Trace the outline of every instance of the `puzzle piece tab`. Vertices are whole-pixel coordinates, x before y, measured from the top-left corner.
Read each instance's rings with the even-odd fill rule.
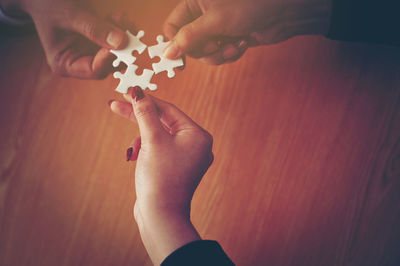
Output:
[[[138,86],[142,88],[144,91],[147,87],[148,88],[152,91],[157,90],[157,85],[155,84],[150,83],[154,73],[153,71],[146,69],[144,69],[143,74],[139,76],[136,73],[137,68],[138,70],[138,66],[134,65],[128,65],[127,69],[126,69],[125,73],[117,72],[114,73],[114,78],[119,79],[120,79],[120,82],[116,90],[117,91],[124,94],[128,93],[129,88]]]
[[[161,72],[166,71],[168,72],[168,77],[172,79],[175,75],[174,67],[175,68],[180,67],[184,65],[183,59],[181,58],[175,60],[171,60],[163,56],[163,52],[170,42],[164,42],[164,38],[162,35],[158,35],[160,36],[157,36],[157,40],[158,44],[150,47],[148,47],[148,51],[150,58],[159,57],[161,58],[160,62],[151,64],[156,75],[157,74]]]
[[[141,55],[147,47],[148,46],[143,43],[142,43],[140,39],[145,35],[144,31],[139,31],[137,35],[136,36],[132,34],[128,31],[126,31],[127,37],[128,35],[128,41],[127,47],[121,50],[111,50],[109,51],[118,57],[115,61],[114,59],[113,65],[114,67],[118,67],[122,61],[124,63],[128,66],[132,64],[136,61],[136,57],[132,56],[133,51],[137,51]]]

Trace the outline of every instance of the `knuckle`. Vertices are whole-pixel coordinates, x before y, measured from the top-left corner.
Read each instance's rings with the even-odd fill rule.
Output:
[[[86,22],[82,24],[82,30],[85,35],[90,39],[94,39],[96,36],[96,27],[93,23],[87,22]]]
[[[213,145],[213,141],[214,143],[213,137],[210,133],[206,132],[207,136],[206,137],[207,145],[211,148]]]
[[[211,164],[213,163],[215,158],[213,153],[211,152],[209,161],[209,165],[213,165]]]
[[[203,131],[200,135],[199,139],[198,137],[201,146],[208,150],[211,150],[213,145],[213,136],[209,133],[207,131]]]
[[[139,208],[136,202],[134,205],[133,211],[134,217],[134,218],[137,222],[139,219]]]

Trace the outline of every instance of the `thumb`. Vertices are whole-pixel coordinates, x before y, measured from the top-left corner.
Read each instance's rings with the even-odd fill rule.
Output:
[[[158,111],[155,104],[152,99],[144,94],[143,90],[139,87],[134,87],[132,94],[132,104],[135,116],[138,123],[141,136],[142,142],[152,142],[168,134],[165,130],[160,119]]]
[[[120,49],[124,47],[128,40],[126,35],[124,31],[109,23],[98,18],[86,11],[78,9],[74,17],[71,21],[66,23],[71,23],[71,29],[81,34],[87,38],[91,41],[97,44],[102,47],[110,49]]]
[[[211,38],[222,34],[224,25],[225,25],[221,15],[213,11],[209,11],[204,14],[192,22],[182,27],[177,33],[173,39],[164,52],[164,56],[171,59],[175,59],[180,57],[186,53],[191,52],[197,48],[202,47]]]

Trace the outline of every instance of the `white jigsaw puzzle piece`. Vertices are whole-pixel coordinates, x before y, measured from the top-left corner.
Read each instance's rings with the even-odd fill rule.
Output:
[[[157,40],[158,44],[150,47],[148,47],[148,51],[150,58],[159,57],[161,58],[160,62],[151,64],[156,75],[157,74],[161,72],[166,71],[168,72],[168,77],[172,79],[175,75],[174,67],[175,68],[180,67],[184,65],[183,59],[181,58],[175,60],[171,60],[163,56],[163,52],[170,42],[164,42],[164,38],[162,35],[158,35],[160,36],[157,36]]]
[[[115,72],[113,76],[117,79],[120,79],[120,82],[116,90],[116,91],[121,93],[124,94],[128,93],[128,88],[139,86],[144,91],[147,87],[148,88],[152,91],[157,90],[157,85],[155,84],[150,83],[152,78],[154,74],[154,72],[148,69],[144,69],[143,73],[140,76],[136,74],[136,70],[138,69],[138,66],[134,65],[128,65],[127,69],[126,69],[125,73],[117,72]]]
[[[114,68],[119,66],[121,62],[125,63],[127,66],[131,65],[136,62],[136,57],[132,55],[133,51],[137,51],[141,55],[147,47],[148,46],[143,43],[142,43],[140,39],[145,35],[144,31],[139,31],[137,35],[136,36],[129,32],[130,31],[125,31],[128,37],[128,41],[127,47],[121,50],[110,50],[110,52],[117,56],[117,57],[116,61],[115,59],[113,63]]]

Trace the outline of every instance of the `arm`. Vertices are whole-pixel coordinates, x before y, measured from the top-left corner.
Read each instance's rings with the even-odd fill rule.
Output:
[[[216,65],[232,62],[240,58],[250,46],[267,45],[278,43],[299,35],[321,35],[338,40],[372,42],[394,44],[400,44],[400,18],[398,14],[397,1],[393,0],[286,0],[183,0],[171,13],[164,25],[164,32],[172,41],[165,51],[165,55],[169,58],[176,58],[185,53],[206,63]]]
[[[197,187],[213,160],[211,135],[199,126],[174,106],[153,97],[144,94],[140,88],[134,88],[132,96],[125,95],[128,102],[113,101],[110,105],[112,110],[116,113],[138,123],[141,136],[132,142],[132,146],[128,150],[128,160],[137,160],[135,175],[136,200],[134,210],[134,215],[145,247],[150,257],[155,265],[197,265],[195,261],[199,258],[208,259],[206,265],[233,265],[220,247],[213,242],[207,241],[203,242],[190,219],[190,206],[193,195]]]
[[[27,19],[31,19],[34,23],[42,44],[48,62],[53,71],[64,76],[70,76],[80,78],[103,78],[112,71],[111,62],[113,58],[108,49],[118,49],[123,48],[127,40],[124,30],[112,23],[105,21],[83,6],[83,1],[73,0],[0,0],[0,6],[8,22],[14,22],[14,24]],[[121,24],[119,20],[114,18],[114,22]]]
[[[193,241],[196,241],[201,239],[199,235],[187,215],[183,215],[177,212],[151,205],[143,205],[140,201],[135,204],[134,215],[145,247],[150,257],[155,265],[160,265],[163,260],[177,249]]]
[[[400,31],[399,27],[400,23],[400,17],[398,14],[398,3],[394,0],[384,0],[380,1],[372,0],[366,0],[362,1],[358,0],[333,0],[332,23],[329,32],[328,37],[332,39],[350,41],[357,41],[398,45],[400,45]]]
[[[327,35],[330,23],[331,0],[183,0],[171,13],[164,25],[164,32],[167,37],[172,40],[171,45],[165,49],[165,57],[174,58],[186,54],[199,59],[205,63],[217,65],[234,61],[241,57],[248,47],[260,45],[269,45],[282,42],[298,35]]]
[[[190,216],[182,215],[178,212],[173,211],[153,206],[138,207],[141,204],[135,204],[135,218],[139,228],[140,233],[150,257],[155,265],[170,266],[203,265],[214,266],[230,266],[234,265],[225,253],[219,244],[215,241],[202,240],[190,220]]]

